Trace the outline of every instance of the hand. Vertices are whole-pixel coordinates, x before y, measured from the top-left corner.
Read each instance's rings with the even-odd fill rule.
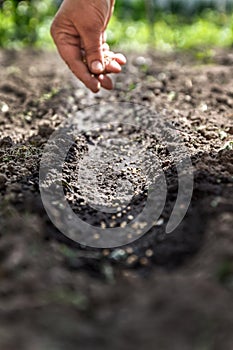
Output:
[[[121,70],[121,65],[125,64],[126,60],[124,56],[120,54],[115,54],[109,50],[106,40],[105,30],[113,12],[114,4],[114,0],[64,0],[55,18],[51,27],[51,34],[61,56],[78,79],[79,78],[92,92],[98,92],[101,86],[107,89],[113,89],[111,78],[106,74],[111,73],[119,73]]]

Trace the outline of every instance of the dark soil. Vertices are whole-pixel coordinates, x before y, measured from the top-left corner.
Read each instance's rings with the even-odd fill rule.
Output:
[[[233,163],[232,137],[233,133],[233,51],[217,51],[211,62],[196,61],[192,55],[149,53],[142,55],[130,53],[128,65],[115,80],[115,90],[94,95],[86,90],[74,79],[55,54],[30,51],[1,51],[0,56],[0,267],[0,350],[122,349],[199,350],[206,349],[233,350],[233,215]],[[176,199],[178,188],[176,168],[164,146],[138,129],[130,130],[123,125],[121,131],[126,136],[145,139],[152,150],[158,152],[167,183],[168,191],[166,204],[160,220],[145,235],[135,242],[116,249],[93,249],[72,241],[56,229],[47,216],[40,197],[39,184],[39,166],[44,147],[51,134],[65,119],[88,106],[122,101],[137,103],[155,110],[179,130],[184,144],[189,150],[194,168],[194,191],[189,209],[183,221],[171,235],[164,232]],[[85,196],[76,185],[78,177],[76,170],[83,155],[101,134],[107,138],[112,128],[82,134],[69,151],[63,169],[64,192],[74,212],[85,221],[96,226],[119,227],[132,216],[136,216],[142,209],[146,200],[147,188],[143,176],[135,177],[131,168],[125,176],[131,179],[136,194],[130,206],[121,209],[118,216],[96,210],[85,204]],[[110,198],[116,181],[110,168],[104,169],[106,182],[103,187],[103,198]]]

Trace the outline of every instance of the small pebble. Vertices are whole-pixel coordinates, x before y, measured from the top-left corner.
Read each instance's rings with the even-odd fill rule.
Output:
[[[9,106],[4,102],[0,103],[2,104],[1,107],[2,114],[3,113],[7,113],[9,110]]]
[[[139,66],[145,65],[147,61],[145,57],[141,56],[138,56],[135,61],[135,63],[138,67]]]

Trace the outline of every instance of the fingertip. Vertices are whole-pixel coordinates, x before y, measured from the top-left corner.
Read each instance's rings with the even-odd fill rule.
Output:
[[[91,72],[95,74],[99,74],[103,72],[104,68],[102,63],[101,62],[97,60],[98,61],[93,61],[91,64]]]
[[[82,66],[80,64],[79,68],[80,66],[79,70],[76,66],[76,69],[72,69],[73,72],[78,79],[82,81],[85,86],[94,93],[96,93],[100,90],[101,86],[101,85],[98,79],[94,74],[90,74],[88,71],[86,66]],[[83,70],[81,70],[81,66],[82,67]]]
[[[120,73],[121,71],[121,66],[117,61],[113,60],[106,66],[106,71],[113,73]]]
[[[93,76],[95,75],[91,75],[89,80],[86,80],[85,85],[88,89],[89,89],[94,93],[98,93],[101,87],[101,84],[98,78],[99,77]]]
[[[113,83],[110,77],[106,75],[102,74],[98,76],[98,79],[102,87],[107,90],[112,90],[113,88]]]
[[[119,64],[123,65],[127,63],[127,59],[126,58],[123,54],[119,53],[116,53],[114,56],[114,58]]]
[[[94,87],[89,87],[87,86],[92,92],[96,94],[97,93],[99,92],[101,87],[101,83],[99,81],[98,84]]]

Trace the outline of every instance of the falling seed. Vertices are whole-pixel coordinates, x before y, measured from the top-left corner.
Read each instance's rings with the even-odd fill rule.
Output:
[[[138,259],[139,258],[135,255],[130,255],[132,256],[128,257],[126,263],[127,261],[127,264],[131,265],[135,263]]]
[[[127,246],[126,251],[128,254],[132,254],[133,252],[133,248],[132,247],[128,247]]]
[[[162,226],[164,223],[164,219],[162,218],[158,220],[156,224],[156,226]]]
[[[116,221],[112,221],[114,222],[110,222],[109,226],[112,228],[116,226]]]
[[[125,221],[121,223],[120,226],[121,228],[125,228],[127,226],[127,222]]]
[[[102,229],[106,229],[106,224],[103,220],[101,223],[101,227]]]
[[[148,251],[147,249],[145,253],[146,257],[151,257],[155,254],[154,253],[151,249],[148,249]]]
[[[107,249],[104,249],[102,253],[103,256],[108,256],[110,253],[111,252]]]
[[[137,222],[135,222],[131,224],[131,227],[136,230],[136,228],[137,230],[139,226],[137,225],[140,223]]]
[[[144,257],[139,260],[139,261],[141,265],[146,266],[149,264],[149,260],[145,257]]]

